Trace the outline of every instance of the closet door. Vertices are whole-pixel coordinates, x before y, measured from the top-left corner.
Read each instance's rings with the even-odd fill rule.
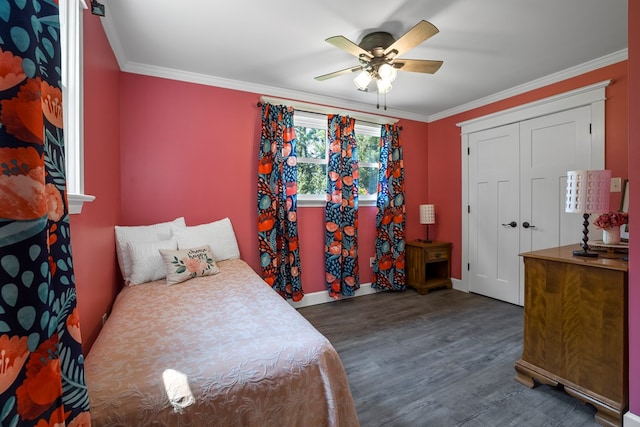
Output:
[[[470,291],[512,303],[518,303],[520,274],[517,256],[519,249],[519,194],[520,190],[519,175],[519,124],[513,124],[474,133],[469,136],[469,240]]]
[[[524,305],[522,261],[518,253],[579,242],[581,238],[582,216],[565,212],[566,171],[577,169],[590,169],[592,164],[590,127],[591,107],[586,106],[470,134],[469,139],[469,291],[519,305]]]
[[[578,108],[521,122],[520,127],[520,178],[521,188],[520,203],[521,221],[530,223],[530,228],[520,227],[520,253],[525,252],[576,243],[582,240],[583,220],[581,215],[565,212],[567,170],[591,169],[592,159],[590,126],[591,110],[589,106]],[[524,305],[524,279],[520,279],[519,304]],[[521,277],[525,273],[521,266]],[[590,239],[595,238],[590,232]]]

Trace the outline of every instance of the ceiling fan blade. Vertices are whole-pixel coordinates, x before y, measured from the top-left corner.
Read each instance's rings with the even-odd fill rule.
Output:
[[[315,77],[315,80],[322,81],[326,80],[345,74],[362,70],[364,68],[361,66],[354,66],[356,67],[352,67],[327,74]]]
[[[404,59],[396,59],[393,63],[394,67],[402,71],[425,73],[434,74],[442,65],[444,61],[428,60]]]
[[[398,39],[392,44],[384,50],[384,56],[394,51],[398,52],[393,56],[398,56],[418,45],[439,32],[439,31],[434,25],[427,21],[422,20]]]
[[[343,36],[334,36],[326,39],[325,41],[341,49],[350,54],[359,58],[363,55],[369,58],[374,57],[370,53],[363,49],[358,45]]]

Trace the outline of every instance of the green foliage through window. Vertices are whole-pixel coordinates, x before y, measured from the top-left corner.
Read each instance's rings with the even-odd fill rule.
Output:
[[[359,196],[371,196],[375,198],[377,194],[379,152],[380,136],[373,136],[368,134],[358,133],[359,127],[356,125],[356,139],[358,147],[359,165]],[[378,133],[380,132],[378,127]]]
[[[297,144],[296,146],[299,201],[306,200],[324,201],[326,196],[327,176],[326,170],[327,154],[327,116],[296,113],[294,117]],[[380,125],[356,124],[355,130],[358,152],[359,180],[358,184],[360,201],[371,200],[375,201],[377,194],[380,133]]]

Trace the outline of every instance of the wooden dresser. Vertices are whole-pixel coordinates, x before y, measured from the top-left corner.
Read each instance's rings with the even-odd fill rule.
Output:
[[[451,250],[451,243],[435,241],[427,242],[419,240],[407,242],[405,247],[406,255],[407,285],[416,289],[419,294],[426,294],[432,289],[444,287],[448,288],[452,287],[450,276],[451,268],[450,264]]]
[[[572,245],[520,254],[524,260],[525,271],[524,338],[522,358],[515,363],[516,380],[529,387],[535,387],[535,381],[543,384],[562,385],[568,394],[594,406],[597,410],[595,417],[598,423],[605,426],[622,426],[622,418],[628,407],[628,334],[627,321],[628,263],[622,260],[622,255],[611,258],[591,258],[572,256],[572,250],[581,248],[577,245]]]

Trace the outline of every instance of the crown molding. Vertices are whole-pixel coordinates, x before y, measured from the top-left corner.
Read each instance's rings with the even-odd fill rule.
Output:
[[[532,81],[465,104],[444,111],[427,117],[427,122],[435,121],[496,102],[565,80],[610,65],[623,61],[628,59],[628,50],[624,49],[605,56],[538,79]]]
[[[391,108],[384,110],[377,109],[373,105],[353,102],[341,99],[285,89],[242,81],[223,78],[202,74],[144,64],[127,62],[124,66],[120,64],[121,71],[126,72],[194,83],[254,93],[264,96],[294,100],[311,104],[325,105],[395,119],[401,118],[424,122],[428,120],[426,116]]]
[[[163,67],[152,66],[127,61],[122,44],[111,19],[107,2],[105,6],[107,10],[106,17],[100,19],[121,71],[126,72],[224,88],[254,93],[264,96],[270,96],[295,100],[315,104],[326,105],[386,117],[411,120],[428,123],[511,97],[589,72],[628,59],[628,50],[624,49],[605,56],[500,92],[429,116],[392,108],[382,111],[370,104],[358,103],[342,99],[247,82],[229,79]]]

